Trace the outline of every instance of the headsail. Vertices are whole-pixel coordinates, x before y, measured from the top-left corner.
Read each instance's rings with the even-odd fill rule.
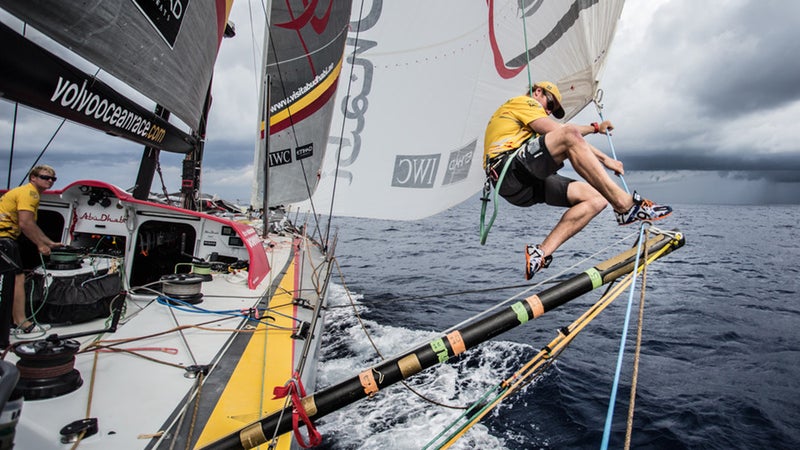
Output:
[[[0,0],[0,5],[4,9],[101,68],[167,109],[193,129],[198,129],[218,50],[233,0],[219,0],[209,1],[187,0],[164,2],[149,0],[64,2],[57,0]]]
[[[342,82],[337,98],[338,106],[316,203],[328,207],[337,177],[333,214],[390,219],[415,219],[429,216],[462,202],[481,188],[484,176],[481,167],[483,132],[490,114],[506,99],[524,93],[528,82],[527,59],[533,81],[546,78],[560,85],[568,118],[576,114],[592,100],[623,4],[623,0],[558,2],[491,0],[486,2],[440,1],[416,1],[370,3],[372,9],[353,19],[346,50],[347,60],[342,74],[353,73],[351,87]],[[344,119],[343,135],[338,128]]]
[[[268,197],[270,205],[281,205],[309,198],[316,188],[327,142],[334,105],[333,101],[342,67],[343,53],[350,13],[350,2],[328,0],[324,2],[301,2],[297,1],[273,2],[268,25],[268,46],[265,72],[270,76],[269,135],[269,176]],[[250,202],[254,205],[261,205],[263,201],[264,157],[257,143],[253,195]],[[262,124],[260,139],[265,139],[264,117],[259,117]]]

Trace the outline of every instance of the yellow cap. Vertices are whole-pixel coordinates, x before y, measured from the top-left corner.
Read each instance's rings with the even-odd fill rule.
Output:
[[[540,81],[535,84],[535,86],[547,91],[553,95],[555,99],[556,103],[554,110],[552,112],[553,116],[559,119],[564,118],[565,112],[562,106],[562,97],[558,88],[554,83],[547,81]]]

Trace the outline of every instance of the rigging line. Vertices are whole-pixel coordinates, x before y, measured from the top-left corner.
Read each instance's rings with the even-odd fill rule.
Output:
[[[304,162],[301,158],[300,165],[307,194],[315,224],[314,230],[319,233],[320,242],[324,242],[318,216],[317,216],[315,203],[311,197],[311,188],[308,179]],[[282,94],[284,99],[288,98],[286,90],[286,85],[283,79],[280,68],[281,61],[278,56],[274,42],[271,35],[268,18],[266,22],[267,28],[267,33],[269,33],[269,41],[275,56],[275,65]],[[295,141],[295,146],[299,148],[299,143],[297,139],[297,134],[295,128],[294,118],[289,105],[286,109],[288,114],[288,118],[292,132],[292,136]],[[346,33],[349,23],[342,30],[333,40],[335,40],[342,33]],[[268,224],[268,211],[264,211],[265,223]],[[264,61],[264,66],[267,67],[267,61]]]
[[[255,91],[258,92],[259,80],[260,68],[258,62],[258,42],[256,38],[255,31],[255,19],[254,21],[252,2],[248,1],[248,12],[250,24],[252,47],[254,83]],[[262,1],[262,3],[262,9],[264,6]],[[267,22],[265,21],[265,27]]]
[[[352,58],[350,66],[350,71],[345,98],[342,103],[346,112],[342,116],[338,145],[336,151],[336,160],[328,217],[328,222],[325,240],[323,244],[327,247],[332,219],[335,199],[338,183],[338,178],[341,160],[341,156],[344,137],[345,124],[347,120],[346,107],[349,101],[354,77],[355,63],[359,46],[360,28],[363,17],[364,1],[362,0],[360,7],[358,19],[356,23],[356,31],[353,48]]]
[[[6,189],[8,190],[12,188],[10,188],[10,182],[12,174],[13,160],[15,140],[17,120],[18,111],[19,103],[15,102],[13,117],[12,122],[12,131],[10,147],[9,162],[7,181]]]
[[[6,189],[10,189],[10,183],[12,172],[14,150],[16,130],[17,120],[17,116],[19,104],[18,102],[15,102],[14,112],[13,116],[12,125],[12,133],[10,146],[9,163],[7,181]],[[25,36],[27,27],[27,22],[23,22],[22,36]],[[24,179],[20,182],[20,186],[24,183]]]
[[[587,261],[594,259],[600,254],[628,239],[632,236],[636,234],[636,231],[603,248],[557,273],[535,284],[531,285],[527,288],[508,298],[499,302],[480,312],[452,326],[443,332],[446,334],[459,329],[470,323],[485,317],[515,300],[546,284],[550,283],[572,270],[582,265]],[[409,347],[414,348],[420,345],[424,345],[428,341],[424,339],[415,343]],[[392,357],[399,357],[403,354],[397,354]]]
[[[312,258],[311,244],[308,240],[304,240],[305,250],[305,259],[312,268],[312,273],[310,274],[311,282],[314,286],[316,294],[316,301],[314,306],[312,319],[309,325],[312,334],[317,326],[322,313],[325,300],[322,294],[322,290],[319,285],[320,270],[323,264],[321,262],[319,266],[314,267],[314,262]],[[295,369],[300,379],[304,373],[307,361],[310,353],[312,340],[307,338],[304,343],[300,358]],[[327,265],[326,280],[322,282],[326,284],[330,277],[330,272],[332,269],[330,265]]]
[[[603,106],[601,102],[603,97],[603,93],[602,89],[598,89],[593,100],[597,111],[600,118],[601,122],[605,121],[604,117],[602,113]],[[618,160],[613,143],[611,136],[611,132],[609,130],[605,133],[607,138],[612,156],[616,160]],[[631,193],[629,189],[622,174],[618,174],[618,175],[627,193]]]
[[[53,142],[67,120],[63,118],[61,122],[53,133],[48,141],[32,164],[27,172],[25,177],[21,180],[18,186],[20,186],[26,182],[24,181],[28,178],[27,175],[38,163],[51,144]],[[101,69],[98,68],[92,78],[93,82],[97,77]],[[15,121],[16,119],[16,107],[15,109]],[[13,147],[13,139],[12,141],[12,149]],[[9,181],[10,179],[10,171],[9,173]],[[11,169],[9,166],[9,172]]]
[[[196,359],[186,338],[182,328],[178,330],[181,339],[184,343],[193,363],[193,364],[197,365],[198,363]],[[173,319],[176,326],[180,327],[180,324],[174,312],[174,308],[169,308],[170,313]]]
[[[338,263],[338,260],[334,258],[334,263],[335,263],[347,297],[353,310],[355,316],[361,327],[362,331],[379,357],[385,362],[386,358],[379,349],[377,345],[374,341],[362,320],[355,303],[346,284],[341,268]],[[405,380],[401,380],[401,383],[410,391],[421,399],[429,403],[442,407],[453,409],[467,409],[467,406],[457,405],[448,405],[429,398],[425,396],[410,386]]]
[[[617,283],[610,285],[601,298],[568,326],[561,329],[556,337],[535,356],[514,374],[503,382],[502,386],[507,387],[490,403],[482,403],[494,389],[489,391],[473,403],[472,410],[479,406],[483,407],[470,418],[470,422],[464,424],[455,432],[448,437],[448,441],[436,448],[448,448],[453,442],[461,437],[476,423],[505,398],[515,393],[532,382],[532,377],[538,377],[559,357],[578,335],[582,331],[612,303],[634,282],[636,269],[627,275]],[[644,258],[641,269],[644,274],[648,265],[662,255],[664,250],[654,253],[651,257],[645,245]],[[453,429],[466,414],[458,418],[427,445],[430,446],[444,435],[447,430]]]
[[[608,290],[590,307],[578,318],[569,325],[560,329],[557,336],[552,340],[511,376],[493,388],[472,404],[474,408],[483,405],[481,409],[470,417],[468,422],[461,425],[458,430],[451,434],[447,441],[436,448],[447,448],[460,438],[481,419],[508,397],[517,393],[532,382],[550,368],[577,336],[603,311],[619,296],[630,283],[632,275],[628,274],[612,289]],[[456,423],[463,418],[460,417],[432,440],[429,446],[442,437],[449,430],[455,428]],[[503,387],[502,391],[489,402],[485,404],[484,399],[499,387]]]
[[[526,69],[528,80],[529,91],[529,95],[532,96],[533,94],[533,86],[531,73],[530,62],[530,53],[528,43],[527,31],[526,22],[525,18],[526,16],[522,3],[520,3],[520,9],[522,13],[522,17],[524,42],[526,59]]]
[[[601,446],[601,450],[607,450],[609,442],[614,409],[619,383],[622,363],[629,324],[633,298],[633,294],[635,289],[635,277],[630,288],[628,302],[622,332],[614,379],[612,387]],[[644,221],[640,227],[639,236],[639,242],[634,263],[634,273],[639,264],[642,246],[647,244],[643,239],[645,229],[648,224]]]
[[[403,298],[381,299],[379,302],[392,302],[392,303],[408,301],[415,301],[441,298],[458,295],[468,294],[483,293],[499,291],[510,289],[517,289],[531,286],[527,283],[525,284],[510,285],[479,289],[469,290],[445,293]],[[562,278],[560,279],[556,279],[543,281],[541,284],[556,284],[564,281],[568,278]],[[348,305],[335,305],[328,308],[334,308],[349,307]],[[376,300],[371,303],[379,303]]]
[[[628,414],[624,450],[630,449],[633,421],[634,409],[638,380],[638,372],[640,359],[642,335],[643,330],[644,308],[646,286],[647,274],[647,265],[645,264],[643,268],[642,277],[642,284],[640,296],[639,311],[636,343],[634,355],[634,360],[631,384],[631,388]],[[648,257],[648,247],[644,246],[644,260],[647,261]],[[645,238],[645,243],[649,237],[649,229]]]

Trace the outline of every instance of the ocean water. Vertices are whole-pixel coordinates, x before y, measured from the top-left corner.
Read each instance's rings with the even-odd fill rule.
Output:
[[[648,267],[643,334],[632,435],[632,448],[675,449],[800,449],[800,253],[800,206],[673,205],[677,212],[655,226],[684,232],[687,244]],[[552,265],[529,282],[524,281],[522,250],[526,242],[540,242],[563,210],[544,206],[520,209],[503,202],[486,246],[479,245],[478,229],[480,204],[477,198],[423,221],[403,222],[334,218],[340,236],[336,254],[342,272],[335,275],[320,373],[320,388],[340,382],[381,361],[371,341],[384,357],[397,356],[424,343],[465,320],[524,291],[544,279],[575,274],[634,245],[638,227],[617,227],[608,209],[557,251]],[[419,395],[400,383],[319,420],[325,449],[421,449],[462,412],[429,401],[451,406],[467,406],[520,367],[599,298],[604,289],[598,289],[407,381]],[[628,301],[626,291],[582,332],[546,373],[494,410],[452,448],[563,449],[600,448]],[[637,288],[613,421],[609,448],[620,448],[624,445],[639,297]]]

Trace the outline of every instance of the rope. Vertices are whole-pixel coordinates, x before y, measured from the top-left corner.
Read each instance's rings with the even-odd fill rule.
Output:
[[[528,78],[528,83],[531,97],[533,93],[533,83],[531,75],[530,62],[530,55],[528,43],[526,22],[525,17],[526,17],[524,9],[522,12],[523,38],[526,51],[525,53],[526,59],[526,70]]]
[[[273,391],[275,399],[287,397],[291,399],[292,407],[293,405],[292,418],[293,430],[296,442],[301,448],[308,448],[320,445],[322,442],[322,436],[316,428],[310,418],[302,403],[301,398],[306,396],[306,392],[300,377],[300,373],[295,373],[293,377],[283,386],[276,386]],[[304,440],[299,427],[300,419],[305,426],[308,437],[308,441]]]
[[[501,383],[493,387],[472,404],[469,410],[456,419],[444,430],[430,441],[425,448],[447,448],[460,438],[482,418],[486,415],[504,399],[518,392],[547,370],[581,331],[630,286],[634,283],[635,272],[632,272],[615,284],[609,286],[605,294],[580,317],[566,327],[562,328],[557,336],[536,355],[512,375]],[[663,249],[650,256],[645,248],[644,263],[641,270],[645,271],[647,266],[661,256],[667,249]],[[437,441],[441,441],[444,434],[455,429],[443,442],[436,444]],[[487,403],[486,399],[497,392],[491,401]],[[466,418],[467,422],[457,426]],[[472,417],[466,417],[471,413]]]
[[[488,175],[484,187],[484,195],[481,199],[482,203],[480,225],[480,241],[481,245],[485,245],[488,234],[495,220],[499,210],[498,205],[499,203],[497,198],[499,188],[494,189],[493,202],[493,214],[487,226],[484,227],[486,207],[489,200],[488,194],[491,189],[491,184]],[[508,156],[495,186],[500,186],[513,160],[524,147],[524,144],[512,154]]]
[[[601,122],[605,121],[602,112],[603,106],[601,102],[603,95],[602,89],[598,89],[595,96],[593,100],[594,103],[601,121]],[[611,132],[609,130],[605,133],[611,150],[612,156],[615,160],[618,160],[613,143],[611,136]],[[626,192],[631,193],[626,183],[622,174],[617,174],[620,179]]]
[[[635,289],[635,279],[634,279],[630,290],[625,318],[622,333],[614,378],[606,419],[601,446],[601,450],[606,450],[608,447],[613,419],[613,414],[619,383],[622,363],[629,324],[633,298],[633,294]],[[640,229],[636,258],[635,257],[634,267],[638,267],[642,248],[645,228],[647,224],[643,222]]]
[[[488,226],[484,227],[486,204],[488,202],[489,180],[487,179],[484,189],[485,196],[481,199],[483,203],[481,211],[480,232],[480,241],[481,245],[485,245],[488,234],[493,224],[498,212],[497,189],[495,189],[494,194],[493,214]],[[528,45],[527,30],[524,9],[522,12],[522,18],[524,42],[526,50],[525,54],[526,58],[526,71],[528,79],[529,95],[533,95],[533,83],[531,74],[530,59],[530,54],[528,50]],[[497,182],[497,186],[501,185],[512,158],[508,159]],[[524,148],[524,145],[519,148]],[[515,152],[514,156],[518,155]]]
[[[333,259],[339,272],[339,276],[355,316],[360,325],[362,331],[379,357],[385,362],[386,358],[379,349],[377,345],[372,338],[357,309],[346,283],[337,259]],[[424,395],[413,388],[407,383],[404,381],[400,382],[411,392],[426,402],[442,407],[452,409],[467,409],[467,406],[457,405],[448,405],[429,398]]]
[[[638,377],[638,370],[640,358],[644,311],[644,307],[646,284],[647,266],[645,265],[642,272],[642,285],[640,297],[639,311],[636,344],[634,356],[634,361],[631,386],[625,444],[625,450],[630,449],[633,421],[634,409],[636,393]],[[648,256],[648,249],[645,245],[644,252],[644,259],[647,260]],[[645,242],[649,237],[649,229],[645,236]]]
[[[556,337],[511,376],[488,391],[475,402],[470,410],[458,418],[448,427],[430,441],[425,448],[430,448],[448,431],[456,427],[459,422],[464,419],[469,412],[482,407],[477,411],[452,433],[444,441],[432,448],[448,448],[459,439],[481,419],[508,397],[518,392],[546,371],[572,342],[582,330],[608,306],[630,285],[632,276],[629,274],[606,293],[582,315],[568,326],[561,329]],[[490,402],[486,402],[487,396],[503,388]]]

